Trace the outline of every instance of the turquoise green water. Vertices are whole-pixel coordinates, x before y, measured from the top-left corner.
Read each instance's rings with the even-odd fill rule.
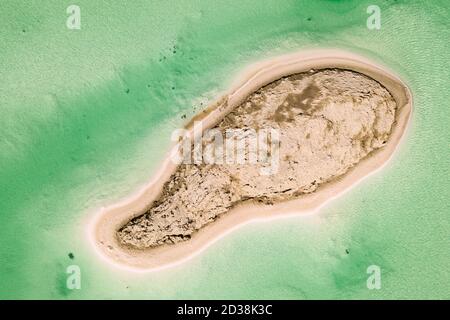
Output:
[[[81,9],[81,30],[68,30],[65,25],[67,4],[60,1],[7,1],[0,3],[0,215],[0,298],[94,299],[127,298],[352,298],[450,298],[450,209],[449,104],[450,69],[450,5],[448,1],[376,1],[381,8],[382,30],[368,30],[366,8],[375,1],[135,1],[126,5],[117,2],[77,1]],[[171,131],[183,124],[182,114],[193,115],[228,87],[234,76],[248,63],[284,53],[312,47],[338,47],[365,55],[397,72],[410,86],[414,95],[414,108],[411,126],[398,153],[383,171],[372,176],[313,216],[291,218],[246,226],[210,247],[205,253],[182,265],[161,272],[136,274],[114,268],[98,258],[86,240],[86,224],[99,208],[112,203],[136,191],[149,179],[167,150]],[[69,290],[66,286],[66,267],[73,264],[81,266],[81,290]],[[368,290],[366,268],[374,264],[381,267],[382,285],[381,290]]]

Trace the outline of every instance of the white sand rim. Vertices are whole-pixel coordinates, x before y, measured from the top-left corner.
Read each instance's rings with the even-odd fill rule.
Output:
[[[143,214],[160,194],[164,184],[177,169],[177,165],[172,162],[169,155],[153,180],[138,194],[131,199],[116,205],[102,209],[92,222],[89,236],[97,251],[110,262],[137,271],[147,271],[160,269],[183,262],[197,254],[222,236],[250,221],[270,219],[296,214],[303,214],[315,211],[326,202],[340,194],[362,179],[383,166],[392,155],[404,134],[412,110],[412,96],[406,85],[397,77],[383,68],[379,67],[362,57],[350,53],[337,50],[314,50],[279,57],[254,65],[243,74],[227,94],[210,107],[207,113],[201,113],[194,119],[202,121],[204,131],[213,127],[248,96],[263,86],[285,76],[315,70],[333,68],[350,70],[366,75],[382,84],[392,95],[397,105],[395,124],[386,145],[370,154],[344,175],[322,185],[314,192],[295,199],[270,205],[243,203],[232,209],[218,219],[194,233],[191,239],[183,242],[146,249],[136,249],[124,246],[118,241],[117,232],[120,228],[133,218]],[[187,127],[192,131],[192,121]]]

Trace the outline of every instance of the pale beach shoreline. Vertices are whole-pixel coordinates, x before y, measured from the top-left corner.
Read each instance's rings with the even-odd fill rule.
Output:
[[[153,271],[179,264],[198,254],[222,237],[243,225],[253,221],[259,221],[300,214],[313,213],[326,203],[349,189],[364,178],[382,168],[393,155],[403,136],[409,122],[412,108],[412,96],[407,86],[396,76],[386,69],[376,65],[365,58],[348,52],[334,50],[312,50],[278,57],[252,65],[240,76],[227,93],[208,108],[206,112],[202,111],[187,124],[187,129],[192,130],[193,120],[202,121],[204,130],[213,127],[227,114],[242,102],[247,96],[263,86],[285,76],[313,70],[332,68],[350,70],[366,75],[382,84],[392,95],[397,105],[395,121],[390,137],[385,146],[373,152],[342,176],[321,186],[317,191],[288,201],[268,205],[246,202],[235,207],[212,223],[207,225],[195,233],[190,240],[175,244],[146,249],[136,249],[124,246],[117,240],[116,231],[131,219],[144,213],[161,192],[163,185],[177,169],[177,165],[170,158],[171,150],[155,176],[143,190],[131,198],[109,207],[101,209],[91,221],[88,232],[89,239],[97,252],[110,263],[135,271]]]

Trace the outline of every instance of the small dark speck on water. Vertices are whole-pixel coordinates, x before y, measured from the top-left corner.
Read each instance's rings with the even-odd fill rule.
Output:
[[[349,254],[349,250],[347,249],[345,250],[346,254]]]
[[[312,19],[313,18],[309,17],[308,16],[307,21],[311,21]]]
[[[173,90],[175,90],[175,87],[170,88]]]
[[[70,252],[68,255],[68,256],[70,259],[74,259],[74,254]]]
[[[124,91],[128,94],[130,91],[130,89],[126,89],[126,91]]]

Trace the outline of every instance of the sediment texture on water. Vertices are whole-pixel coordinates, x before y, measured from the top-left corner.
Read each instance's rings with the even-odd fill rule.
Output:
[[[117,234],[122,244],[138,248],[146,248],[188,240],[194,232],[221,216],[237,204],[244,201],[256,201],[268,204],[291,199],[317,190],[321,185],[342,175],[373,151],[382,147],[388,139],[395,119],[396,103],[388,90],[371,78],[352,71],[336,69],[325,69],[292,75],[278,80],[256,91],[218,123],[215,128],[222,132],[232,129],[241,129],[234,132],[236,141],[248,141],[249,134],[275,128],[280,134],[278,159],[274,174],[261,174],[261,170],[275,162],[259,160],[255,163],[249,163],[249,147],[244,150],[246,163],[240,164],[181,164],[166,184],[161,195],[148,211],[124,225]],[[202,145],[207,146],[214,142],[211,138],[203,138]]]

